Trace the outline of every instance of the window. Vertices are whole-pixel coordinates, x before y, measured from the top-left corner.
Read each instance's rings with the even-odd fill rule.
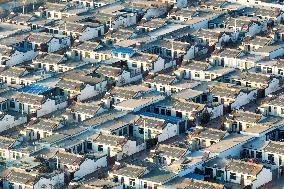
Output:
[[[124,129],[123,127],[123,135],[127,135],[128,134],[128,130],[126,126]]]
[[[160,89],[160,91],[165,92],[165,87],[161,86]]]
[[[102,152],[103,150],[103,145],[98,145],[98,151]]]
[[[11,84],[16,84],[16,79],[12,78],[11,79]]]
[[[118,176],[114,175],[113,177],[113,181],[116,182],[118,182]]]
[[[90,53],[89,52],[85,52],[85,58],[90,58]]]
[[[217,170],[216,175],[216,177],[223,177],[224,173],[222,170]]]
[[[200,73],[196,72],[195,73],[195,77],[198,78],[200,77]]]
[[[122,58],[126,58],[126,54],[121,54]]]
[[[210,80],[211,78],[210,79],[210,74],[205,74],[205,79]]]
[[[146,188],[147,188],[147,182],[144,182],[143,187]]]
[[[182,118],[182,113],[177,111],[176,112],[176,117],[178,117]]]
[[[256,158],[261,159],[262,159],[262,152],[258,152],[257,150],[256,154]]]
[[[274,162],[274,155],[272,154],[268,154],[268,159],[270,162]]]
[[[91,142],[87,142],[87,148],[88,150],[92,150],[92,143]]]
[[[132,67],[135,68],[137,68],[137,64],[136,63],[132,63]]]
[[[129,179],[129,183],[131,186],[135,186],[135,179]]]
[[[4,151],[0,151],[0,155],[1,157],[5,157],[5,152]]]
[[[14,101],[10,101],[10,106],[11,108],[15,108],[15,102]]]
[[[236,180],[236,173],[230,173],[230,179],[232,180]]]
[[[176,93],[176,88],[171,88],[171,93]]]
[[[281,108],[281,114],[284,114],[284,108]]]
[[[144,134],[144,128],[139,128],[139,134]]]
[[[246,87],[251,87],[251,83],[247,82],[246,83]]]
[[[155,183],[153,189],[158,189],[158,185],[156,184]]]

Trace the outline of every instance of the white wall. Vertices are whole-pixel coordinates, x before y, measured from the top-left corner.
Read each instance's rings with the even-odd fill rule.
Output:
[[[62,109],[66,107],[67,107],[67,101],[62,102],[59,104],[55,104],[55,100],[47,99],[45,103],[41,105],[41,109],[37,110],[37,117],[41,117],[57,110]]]
[[[231,109],[233,110],[238,109],[242,106],[248,103],[252,100],[256,98],[257,96],[257,90],[255,90],[251,91],[251,92],[247,94],[247,93],[240,92],[240,93],[235,100],[235,102],[231,104]]]
[[[0,120],[0,132],[1,132],[14,127],[22,124],[27,122],[27,117],[23,115],[17,119],[14,116],[7,114]]]
[[[276,78],[273,78],[271,82],[270,81],[269,85],[265,90],[265,96],[266,96],[280,89],[279,82],[280,81]]]
[[[252,189],[256,189],[261,186],[271,181],[272,179],[272,173],[270,169],[263,168],[261,172],[257,175],[257,178],[253,183]]]
[[[79,40],[83,40],[81,41],[92,39],[98,37],[99,29],[101,32],[100,36],[101,35],[105,34],[104,33],[104,26],[102,25],[103,26],[99,26],[95,28],[93,28],[87,27],[83,32],[79,38]]]
[[[61,43],[60,43],[58,38],[53,38],[49,41],[48,46],[48,52],[55,52],[65,47],[67,47],[71,45],[71,41],[69,35],[68,37],[62,38],[62,39]]]
[[[54,189],[55,187],[61,185],[59,184],[64,184],[64,173],[59,173],[61,174],[56,175],[49,179],[43,178],[45,177],[40,178],[40,179],[36,184],[35,182],[34,189],[42,189],[43,184],[44,185],[47,186],[44,188],[49,189]],[[60,185],[57,185],[58,184]]]
[[[24,52],[16,51],[11,55],[10,60],[9,59],[6,63],[7,66],[12,66],[22,63],[26,61],[30,61],[31,60],[37,56],[38,52],[33,51],[35,50],[29,50],[31,51]]]
[[[104,156],[97,160],[88,159],[85,159],[85,160],[80,166],[79,170],[74,173],[74,177],[82,178],[83,177],[89,174],[94,172],[100,168],[101,167],[106,167],[107,165],[107,156]]]

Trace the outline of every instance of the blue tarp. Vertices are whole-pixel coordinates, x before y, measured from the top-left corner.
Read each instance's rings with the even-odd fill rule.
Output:
[[[42,94],[49,91],[54,89],[55,88],[39,84],[33,84],[29,85],[19,89],[18,92],[28,93],[35,94]]]
[[[187,178],[191,178],[197,180],[204,180],[204,176],[202,175],[197,174],[193,173],[190,173],[182,177]]]
[[[127,47],[117,47],[113,50],[111,51],[114,53],[118,53],[129,54],[133,54],[135,52],[133,48]]]

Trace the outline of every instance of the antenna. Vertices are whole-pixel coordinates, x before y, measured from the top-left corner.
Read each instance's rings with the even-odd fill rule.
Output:
[[[146,137],[145,132],[146,134],[145,130],[146,126],[146,121],[144,119],[143,124],[143,130],[144,130],[143,134],[144,144],[146,141]]]
[[[173,39],[171,35],[172,40],[171,38],[171,50],[172,60],[174,60],[174,48]]]
[[[234,21],[235,27],[235,31],[234,32],[236,33],[237,22],[235,17]]]
[[[110,17],[110,25],[109,26],[111,30],[112,28],[112,17]]]

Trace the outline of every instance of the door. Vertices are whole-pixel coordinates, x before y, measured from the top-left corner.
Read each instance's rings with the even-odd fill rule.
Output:
[[[129,125],[129,136],[133,136],[133,125]]]

